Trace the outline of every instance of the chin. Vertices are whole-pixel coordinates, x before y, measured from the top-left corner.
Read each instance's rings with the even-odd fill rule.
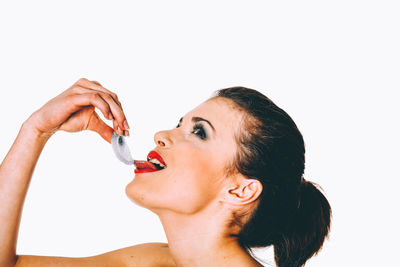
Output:
[[[143,190],[140,190],[137,185],[134,181],[131,181],[125,188],[125,192],[128,198],[136,204],[143,207],[147,208],[146,203],[146,198]]]
[[[136,178],[128,184],[125,188],[125,192],[128,198],[137,205],[150,210],[151,211],[155,212],[154,210],[156,209],[158,205],[157,206],[155,202],[157,202],[155,198],[157,193],[147,191],[149,190],[147,185],[137,181],[135,181]]]

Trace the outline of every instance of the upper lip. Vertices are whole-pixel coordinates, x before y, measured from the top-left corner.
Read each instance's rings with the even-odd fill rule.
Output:
[[[167,165],[164,160],[159,153],[158,153],[154,150],[152,150],[152,152],[151,150],[147,156],[147,160],[149,160],[153,158],[158,160],[159,162],[165,166],[167,166]]]

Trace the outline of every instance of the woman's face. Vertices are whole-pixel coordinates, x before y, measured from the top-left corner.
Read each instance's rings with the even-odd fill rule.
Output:
[[[180,213],[190,214],[199,211],[213,201],[222,191],[228,180],[225,176],[225,166],[234,159],[237,148],[233,134],[240,128],[241,113],[237,110],[232,108],[232,102],[228,99],[217,97],[203,103],[185,115],[174,129],[157,132],[153,138],[157,146],[153,149],[164,159],[167,166],[164,170],[136,174],[134,180],[126,186],[126,192],[130,199],[138,204],[155,212],[166,209]]]

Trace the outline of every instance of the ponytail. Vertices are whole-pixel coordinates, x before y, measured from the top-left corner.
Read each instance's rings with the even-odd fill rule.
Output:
[[[299,188],[299,196],[297,204],[297,208],[290,222],[274,245],[275,260],[278,267],[292,267],[303,266],[306,261],[314,255],[321,249],[322,245],[330,230],[331,208],[327,200],[318,188],[317,184],[302,179]]]

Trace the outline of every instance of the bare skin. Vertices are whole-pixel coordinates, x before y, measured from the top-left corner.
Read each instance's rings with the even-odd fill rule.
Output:
[[[223,98],[213,98],[202,103],[184,116],[176,128],[157,132],[154,137],[156,145],[155,149],[165,160],[167,167],[161,171],[135,174],[135,178],[126,188],[126,193],[133,201],[157,214],[162,224],[168,240],[170,251],[178,266],[261,266],[244,250],[240,246],[236,237],[231,237],[230,234],[237,234],[240,229],[229,225],[233,213],[242,210],[252,210],[254,204],[262,190],[262,185],[258,180],[245,177],[239,173],[227,175],[225,165],[236,155],[237,145],[234,136],[241,128],[242,115],[239,111],[232,109],[232,103]],[[199,127],[202,127],[203,134]]]
[[[49,267],[60,266],[105,267],[153,267],[172,267],[177,266],[169,253],[168,244],[162,243],[147,243],[121,249],[90,257],[79,258],[61,257],[34,256],[26,255],[22,255],[18,256],[18,260],[15,266],[17,267],[28,266],[34,266]]]
[[[233,187],[232,195],[217,193],[218,198],[213,198],[213,202],[195,216],[189,217],[184,214],[177,215],[156,206],[151,210],[158,214],[166,232],[169,244],[157,243],[142,244],[113,251],[95,256],[80,258],[56,257],[25,255],[16,255],[16,247],[23,204],[35,166],[43,148],[51,136],[58,131],[76,132],[84,130],[96,131],[105,140],[110,144],[113,130],[120,134],[129,135],[129,127],[117,95],[103,87],[98,82],[81,79],[72,86],[48,102],[42,107],[31,115],[22,125],[15,141],[0,166],[0,219],[1,223],[0,232],[0,266],[4,267],[19,266],[173,266],[262,266],[249,255],[238,245],[237,240],[225,237],[224,221],[230,216],[229,209],[249,203],[255,200],[261,191],[260,185],[253,181],[245,180],[241,177],[237,177],[238,184],[228,184]],[[104,123],[95,112],[95,108],[99,109],[105,117],[113,121],[113,129]],[[214,224],[203,220],[213,214],[218,223]],[[162,139],[158,134],[159,145],[165,144],[166,139]],[[197,236],[192,236],[196,229],[204,229],[203,234],[197,231]],[[220,235],[206,234],[217,231]],[[180,231],[176,227],[179,223],[182,227]],[[199,244],[198,239],[205,243]]]

